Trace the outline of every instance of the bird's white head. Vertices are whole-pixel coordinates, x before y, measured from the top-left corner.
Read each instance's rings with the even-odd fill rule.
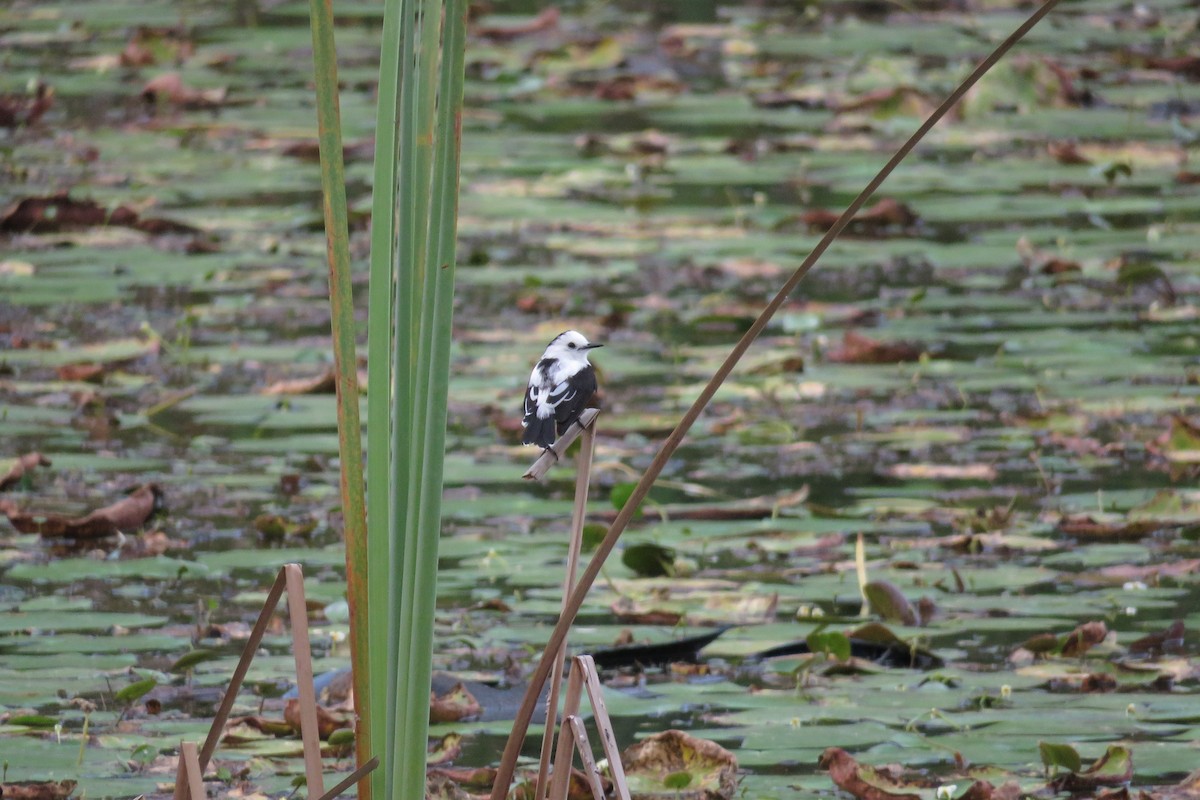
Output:
[[[588,363],[588,351],[604,345],[596,343],[591,343],[580,332],[573,330],[569,330],[559,335],[552,340],[546,349],[543,358],[552,358],[569,363],[571,362]]]

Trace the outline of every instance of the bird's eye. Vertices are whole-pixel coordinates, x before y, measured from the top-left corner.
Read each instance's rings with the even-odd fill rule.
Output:
[[[576,344],[572,342],[573,343],[569,343],[568,346],[571,349],[576,349]]]

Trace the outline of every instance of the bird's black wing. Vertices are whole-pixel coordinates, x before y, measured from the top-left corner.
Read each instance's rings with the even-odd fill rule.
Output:
[[[593,368],[588,366],[554,388],[554,392],[551,396],[551,401],[555,408],[555,415],[558,435],[562,435],[569,426],[577,420],[597,390],[597,382]]]

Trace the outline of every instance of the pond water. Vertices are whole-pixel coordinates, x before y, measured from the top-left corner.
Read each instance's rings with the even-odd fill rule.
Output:
[[[615,554],[585,605],[572,645],[606,648],[628,630],[635,641],[660,641],[734,623],[703,655],[706,671],[609,675],[608,703],[622,744],[672,726],[718,741],[738,755],[748,798],[827,794],[835,787],[816,757],[834,745],[873,765],[896,761],[963,786],[958,758],[1029,789],[1044,785],[1039,741],[1075,744],[1087,764],[1115,742],[1131,748],[1134,786],[1164,786],[1195,768],[1200,715],[1195,634],[1200,618],[1198,223],[1194,168],[1200,91],[1186,62],[1193,9],[1178,1],[1143,8],[1102,1],[1057,9],[881,189],[879,206],[835,244],[718,393],[623,541],[673,549],[671,577],[641,577]],[[19,123],[0,135],[0,460],[37,450],[52,460],[0,495],[18,511],[83,515],[147,481],[161,485],[168,510],[142,533],[68,549],[0,522],[0,752],[9,780],[75,779],[87,797],[135,796],[170,782],[179,738],[199,739],[275,571],[288,560],[305,565],[318,672],[348,666],[333,396],[281,393],[280,382],[319,377],[331,364],[306,3],[271,3],[246,25],[247,4],[49,1],[0,9],[1,90]],[[697,5],[685,21],[662,9],[565,3],[556,29],[504,39],[487,28],[525,23],[539,6],[500,2],[476,24],[469,52],[457,299],[436,668],[476,679],[519,681],[557,616],[574,473],[559,467],[544,485],[520,481],[533,455],[518,445],[520,392],[533,360],[552,336],[572,326],[608,345],[595,355],[604,397],[590,519],[602,523],[735,340],[821,236],[822,210],[840,211],[926,113],[1021,18],[1020,3],[947,9],[872,3]],[[888,625],[946,662],[926,672],[794,657],[749,666],[748,655],[810,635],[822,622],[841,632],[862,624],[854,545],[862,535],[867,574],[937,608],[923,626]],[[351,205],[368,209],[380,8],[371,2],[337,9]],[[302,771],[299,740],[262,734],[223,744],[215,761],[246,789],[282,795]],[[434,734],[463,734],[462,765],[494,763],[509,729],[504,721],[435,725]],[[1081,656],[1018,650],[1039,633],[1065,636],[1085,622],[1104,622],[1109,635]],[[273,629],[250,674],[260,693],[291,675],[287,633]],[[18,201],[70,192],[38,229],[12,215]],[[1188,633],[1165,653],[1137,654],[1129,645],[1181,619]],[[364,318],[367,231],[358,224],[353,244]],[[119,691],[150,676],[160,683],[149,695],[123,703]],[[62,227],[86,200],[100,207],[100,220]],[[181,80],[146,101],[147,83],[172,72]],[[170,667],[194,648],[213,651],[187,671]],[[36,113],[36,82],[53,87],[53,105]],[[238,713],[256,713],[261,697],[247,691]],[[115,225],[122,205],[140,222]]]

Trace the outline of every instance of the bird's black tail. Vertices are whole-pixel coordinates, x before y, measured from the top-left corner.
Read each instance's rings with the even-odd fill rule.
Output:
[[[553,416],[543,419],[533,415],[527,421],[522,442],[526,444],[536,444],[543,448],[550,448],[556,439],[555,420]]]

